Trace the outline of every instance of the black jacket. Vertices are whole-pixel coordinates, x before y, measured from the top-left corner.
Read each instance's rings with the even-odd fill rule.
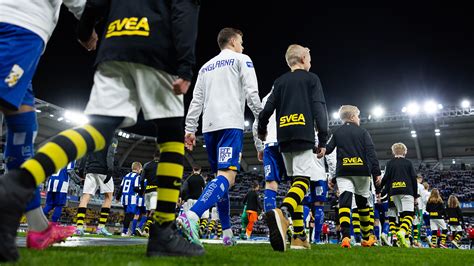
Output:
[[[319,79],[316,74],[303,70],[294,70],[296,71],[286,73],[279,77],[274,83],[272,92],[267,101],[263,110],[259,115],[258,131],[259,135],[266,135],[268,122],[270,117],[276,108],[277,138],[281,152],[289,152],[309,150],[313,149],[315,142],[315,128],[318,132],[319,147],[325,147],[328,135],[328,123],[327,112],[323,90]]]
[[[408,159],[402,158],[394,158],[387,162],[386,169],[383,179],[383,184],[387,186],[388,192],[390,196],[397,195],[410,195],[414,197],[414,198],[418,197],[417,192],[417,185],[416,176],[415,170],[412,163]]]
[[[84,41],[88,40],[97,21],[104,17],[106,22],[104,31],[96,60],[96,64],[107,61],[122,61],[143,64],[190,81],[193,75],[193,68],[195,64],[195,43],[197,36],[199,6],[195,0],[88,0],[78,27],[78,38]]]
[[[326,154],[332,153],[337,146],[337,156],[336,177],[345,176],[368,176],[372,175],[374,177],[381,175],[379,164],[376,154],[374,145],[369,132],[365,129],[352,123],[347,122],[335,130],[326,147]]]
[[[432,203],[428,202],[426,206],[426,211],[429,213],[430,219],[444,219],[445,215],[445,207],[443,203]]]
[[[206,184],[202,175],[198,174],[191,174],[185,181],[183,184],[182,193],[182,198],[185,200],[191,199],[198,200],[201,195]]]
[[[261,202],[257,193],[255,190],[252,190],[248,192],[244,198],[243,203],[247,206],[246,209],[248,212],[249,210],[258,212],[258,211],[263,209],[262,206]]]
[[[454,208],[449,208],[449,206],[446,210],[446,212],[449,226],[450,225],[462,225],[464,224],[462,211],[460,207]]]
[[[146,179],[146,187],[144,192],[146,193],[153,192],[157,191],[158,181],[157,174],[156,176],[157,171],[157,167],[159,160],[157,159],[148,162],[144,164],[142,174],[143,180],[144,182]],[[144,183],[143,181],[142,187],[143,187]]]
[[[118,140],[114,138],[111,143],[108,147],[108,149],[104,149],[100,151],[92,153],[88,155],[85,161],[85,174],[90,173],[108,175],[112,175],[114,172],[114,158],[118,144]]]

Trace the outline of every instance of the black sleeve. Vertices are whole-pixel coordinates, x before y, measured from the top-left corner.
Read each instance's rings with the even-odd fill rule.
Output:
[[[464,225],[464,223],[462,211],[460,207],[458,207],[457,210],[457,215],[460,222],[463,227]]]
[[[203,191],[206,185],[204,178],[201,176],[199,177],[201,177],[200,181],[201,191]]]
[[[442,214],[443,218],[447,219],[446,218],[447,215],[446,214],[446,209],[444,205],[445,204],[440,203],[441,216]]]
[[[109,4],[110,0],[87,0],[85,7],[77,28],[77,33],[78,39],[85,42],[89,40],[96,24],[105,13]]]
[[[417,176],[413,165],[410,161],[410,174],[413,186],[413,191],[414,195],[413,195],[415,199],[421,195],[418,195],[418,183],[416,178]]]
[[[268,98],[266,103],[263,109],[260,113],[258,119],[258,130],[257,130],[259,135],[263,135],[267,134],[267,126],[269,122],[269,120],[274,111],[276,107],[276,98],[275,96],[276,90],[272,90],[272,92]]]
[[[248,192],[245,196],[242,202],[243,202],[244,206],[247,202],[248,196],[250,192]]]
[[[330,137],[329,141],[326,146],[326,154],[331,154],[333,152],[337,145],[336,144],[334,134]]]
[[[386,193],[389,197],[390,196],[389,193],[391,181],[391,167],[390,162],[387,162],[385,173],[382,179],[381,186],[382,190],[381,191],[381,195],[385,195]]]
[[[315,121],[316,129],[318,133],[319,147],[324,148],[326,144],[328,137],[328,128],[329,130],[328,121],[328,114],[323,91],[322,86],[318,77],[316,75],[315,82],[315,87],[313,90],[312,108]]]
[[[364,130],[364,143],[365,153],[367,157],[368,163],[370,164],[371,168],[371,173],[373,177],[375,177],[381,175],[381,173],[378,160],[376,155],[375,148],[374,144],[370,135],[368,131]]]
[[[195,45],[197,36],[198,26],[199,5],[198,5],[196,0],[175,0],[170,2],[173,4],[171,8],[172,12],[172,30],[174,46],[177,52],[178,69],[177,73],[179,77],[189,81],[191,81],[193,76],[193,68],[195,64]]]
[[[259,198],[257,193],[256,200],[257,198],[258,210],[263,210],[262,202],[261,201],[260,196]]]

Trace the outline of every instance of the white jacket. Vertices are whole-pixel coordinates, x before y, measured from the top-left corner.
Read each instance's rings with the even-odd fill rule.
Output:
[[[266,139],[265,144],[276,144],[278,143],[277,138],[276,115],[276,111],[274,111],[272,115],[269,119],[269,122],[267,126],[267,135]],[[253,124],[252,130],[255,142],[255,145],[258,151],[262,151],[264,148],[264,143],[262,143],[262,141],[258,139],[257,135],[258,125],[258,117],[256,117]],[[262,107],[264,107],[272,91],[269,92],[262,100]]]
[[[85,5],[86,0],[0,0],[0,22],[16,25],[31,31],[41,37],[46,45],[57,23],[60,11],[60,7],[63,2],[78,20],[81,16]],[[74,34],[75,29],[71,27],[71,34]]]
[[[262,109],[261,102],[258,93],[258,86],[256,74],[251,60],[249,56],[232,51],[228,49],[224,49],[216,56],[210,60],[201,68],[194,88],[193,97],[186,118],[186,124],[185,131],[188,133],[195,133],[198,128],[199,116],[203,113],[202,133],[212,132],[224,129],[244,129],[244,122],[245,100],[256,118]]]

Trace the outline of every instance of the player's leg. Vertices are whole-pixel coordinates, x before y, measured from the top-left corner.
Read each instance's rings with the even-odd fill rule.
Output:
[[[447,232],[448,232],[446,224],[444,220],[440,219],[439,224],[440,229],[441,228],[440,245],[438,245],[442,248],[448,248],[446,244]]]
[[[55,195],[55,202],[54,207],[55,205],[54,211],[52,217],[52,222],[57,223],[58,223],[62,213],[63,207],[65,206],[67,199],[67,193],[57,192],[53,192]],[[74,226],[70,226],[71,230],[74,231],[75,229],[75,227]]]
[[[84,221],[86,216],[88,201],[89,203],[91,196],[92,198],[91,190],[94,190],[94,195],[96,189],[95,182],[92,177],[91,174],[87,174],[84,183],[83,194],[81,197],[76,216],[76,230],[75,234],[80,236],[84,235]],[[94,186],[94,189],[92,189],[92,186]],[[86,193],[86,191],[88,192],[90,193]]]
[[[353,181],[349,178],[343,177],[338,177],[336,180],[338,189],[340,193],[339,198],[339,208],[338,213],[340,226],[341,230],[342,240],[341,247],[348,248],[351,246],[350,241],[350,225],[351,221],[350,217],[354,191],[355,190]]]
[[[409,233],[411,229],[413,224],[414,214],[414,200],[413,196],[407,195],[397,195],[393,196],[395,205],[400,214],[400,227],[397,233],[397,238],[402,247],[408,247],[409,245],[406,240],[406,236],[410,234]]]
[[[328,190],[327,181],[321,180],[317,181],[312,181],[312,190],[311,188],[312,197],[314,200],[312,213],[314,214],[314,240],[313,238],[314,243],[319,243],[323,224],[324,222],[324,204],[327,200],[327,196]]]
[[[53,200],[54,202],[53,196],[53,192],[48,192],[46,196],[45,208],[44,206],[43,211],[46,217],[50,216],[49,215],[49,212],[54,208],[53,205]]]
[[[266,212],[276,208],[276,200],[278,188],[278,184],[281,180],[281,176],[282,172],[280,168],[282,164],[283,166],[281,155],[278,150],[278,146],[269,146],[264,149],[263,160],[265,179],[264,204],[264,211]]]
[[[106,224],[108,217],[110,213],[111,204],[113,199],[114,184],[112,179],[109,180],[107,184],[102,181],[106,178],[106,175],[96,174],[95,175],[100,188],[100,193],[104,195],[104,200],[100,212],[99,222],[97,228],[96,233],[106,236],[110,236],[112,235],[106,228]]]
[[[359,246],[361,245],[362,237],[361,231],[360,220],[359,212],[357,208],[352,208],[351,213],[351,221],[352,229],[354,236],[355,242],[355,246]]]
[[[354,182],[355,190],[355,199],[359,214],[362,236],[363,237],[362,246],[368,247],[373,246],[376,242],[376,238],[371,232],[372,228],[370,218],[370,204],[369,200],[371,199],[370,184],[370,177],[351,177]]]

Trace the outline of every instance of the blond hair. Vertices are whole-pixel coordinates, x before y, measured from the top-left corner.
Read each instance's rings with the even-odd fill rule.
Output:
[[[434,188],[431,192],[430,196],[428,200],[428,203],[444,203],[438,189]]]
[[[339,116],[341,120],[346,121],[351,120],[352,118],[352,117],[360,115],[360,111],[357,106],[349,105],[342,105],[339,110]]]
[[[407,151],[407,148],[405,144],[400,142],[392,145],[391,148],[393,155],[397,156],[398,155],[402,155],[402,156],[406,155]]]
[[[301,60],[305,54],[306,51],[309,51],[309,49],[297,44],[291,44],[287,49],[285,56],[286,61],[289,67],[291,67],[301,62]]]
[[[136,161],[137,162],[133,162],[132,165],[132,171],[135,170],[139,171],[140,170],[142,169],[142,165],[141,163]]]
[[[429,188],[429,183],[425,181],[424,183],[423,181],[423,186],[425,190],[428,190]]]
[[[458,208],[460,204],[459,205],[459,201],[458,198],[454,195],[450,195],[448,199],[448,207],[451,208]]]

